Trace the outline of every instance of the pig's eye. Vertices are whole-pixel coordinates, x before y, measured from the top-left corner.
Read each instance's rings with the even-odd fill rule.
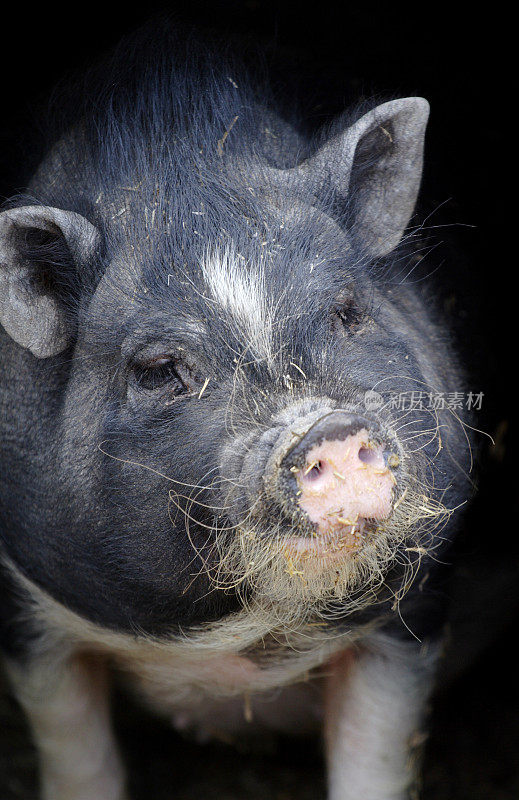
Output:
[[[165,354],[134,363],[132,369],[134,383],[140,388],[145,390],[152,391],[167,386],[176,395],[191,391],[190,378],[187,369],[178,363],[170,356]]]

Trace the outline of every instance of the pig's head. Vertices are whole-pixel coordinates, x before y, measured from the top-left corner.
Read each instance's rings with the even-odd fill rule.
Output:
[[[403,281],[412,251],[395,251],[413,212],[421,176],[423,141],[429,105],[419,97],[386,102],[348,125],[340,121],[330,137],[292,166],[289,156],[268,159],[249,144],[254,121],[242,110],[231,127],[209,118],[192,137],[178,135],[173,147],[159,141],[152,155],[143,144],[139,162],[124,160],[117,146],[90,154],[89,171],[74,166],[73,190],[42,189],[37,205],[14,207],[0,215],[0,321],[17,345],[17,357],[41,387],[31,424],[37,449],[27,481],[43,489],[26,491],[26,510],[15,514],[27,537],[8,546],[14,562],[57,597],[99,622],[157,632],[216,618],[245,604],[289,626],[313,613],[345,613],[408,586],[416,562],[439,542],[437,534],[453,506],[459,444],[451,413],[420,410],[395,411],[387,400],[390,393],[444,390],[451,368],[447,344],[438,337],[416,292]],[[276,139],[286,134],[271,127],[267,134]],[[62,158],[65,173],[74,159]],[[38,538],[33,554],[27,541]],[[135,127],[125,134],[139,140]]]

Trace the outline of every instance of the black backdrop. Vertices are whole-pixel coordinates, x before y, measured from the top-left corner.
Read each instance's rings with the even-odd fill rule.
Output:
[[[427,145],[422,211],[435,228],[442,263],[434,278],[441,283],[449,300],[449,312],[460,333],[460,345],[470,370],[470,389],[486,393],[477,425],[495,437],[496,447],[480,435],[480,492],[468,516],[456,588],[457,617],[473,625],[460,627],[451,661],[461,676],[444,697],[438,714],[461,713],[459,703],[470,704],[473,725],[485,743],[489,725],[502,727],[502,736],[489,757],[497,761],[513,751],[519,726],[505,728],[512,710],[519,711],[514,667],[508,651],[518,628],[519,586],[518,507],[509,431],[516,390],[510,376],[517,367],[512,329],[514,315],[506,300],[513,294],[508,238],[504,230],[504,190],[510,174],[510,122],[506,123],[507,96],[503,85],[502,34],[508,23],[494,14],[456,4],[418,4],[412,9],[397,3],[341,2],[326,0],[307,6],[280,0],[233,0],[153,4],[138,9],[106,7],[95,1],[83,7],[10,7],[11,19],[3,25],[0,146],[0,200],[20,188],[31,161],[31,137],[38,120],[40,102],[60,78],[89,61],[157,11],[170,9],[179,19],[211,26],[221,31],[245,32],[276,40],[296,72],[301,63],[313,78],[312,90],[323,120],[359,95],[402,96],[419,93],[429,99],[432,109]],[[461,672],[470,659],[473,665]]]

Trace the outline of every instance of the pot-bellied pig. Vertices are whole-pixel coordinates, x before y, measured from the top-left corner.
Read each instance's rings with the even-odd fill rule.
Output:
[[[108,676],[117,673],[177,728],[195,734],[323,730],[330,800],[401,800],[417,790],[418,751],[445,623],[442,565],[470,487],[464,414],[446,404],[405,401],[459,391],[461,372],[451,352],[451,337],[434,310],[434,294],[410,275],[421,247],[416,227],[408,229],[419,191],[428,103],[420,97],[395,99],[346,113],[315,135],[279,90],[217,46],[189,34],[159,33],[132,38],[78,89],[76,117],[59,134],[23,194],[13,197],[0,213],[1,477],[2,647],[13,688],[29,720],[40,757],[41,796],[47,800],[120,800],[128,795],[108,712]]]

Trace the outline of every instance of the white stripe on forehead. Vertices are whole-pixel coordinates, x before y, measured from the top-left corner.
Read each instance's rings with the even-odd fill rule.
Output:
[[[272,354],[271,349],[272,317],[267,304],[264,270],[261,263],[254,267],[248,263],[243,256],[234,252],[229,245],[224,248],[208,249],[203,260],[202,267],[203,277],[212,296],[230,316],[229,322],[239,335],[250,352],[257,357],[270,360]]]

